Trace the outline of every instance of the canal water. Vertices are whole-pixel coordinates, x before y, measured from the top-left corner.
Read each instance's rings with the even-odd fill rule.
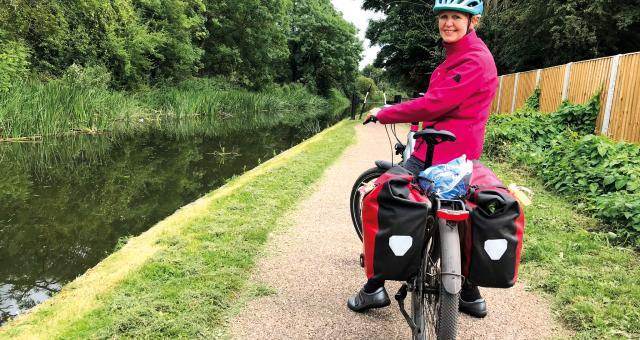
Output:
[[[140,234],[181,207],[223,184],[234,175],[238,175],[309,137],[332,122],[315,123],[313,127],[299,128],[281,126],[259,131],[244,131],[216,137],[194,136],[171,137],[159,132],[132,137],[82,136],[59,139],[50,139],[35,143],[4,143],[0,147],[0,325],[12,317],[44,301],[60,290],[63,286],[105,258],[130,237]]]

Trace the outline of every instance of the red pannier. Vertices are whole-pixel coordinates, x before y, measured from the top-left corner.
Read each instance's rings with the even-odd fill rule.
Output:
[[[492,171],[481,163],[476,161],[473,168],[473,173],[470,179],[467,204],[470,211],[470,217],[462,232],[462,268],[463,274],[467,280],[476,285],[484,287],[505,288],[512,287],[516,282],[518,274],[524,231],[525,220],[522,208],[516,199]]]
[[[422,195],[417,185],[413,181],[414,176],[404,168],[396,166],[389,170],[376,180],[373,190],[366,194],[363,199],[362,216],[364,240],[364,261],[367,277],[386,280],[407,280],[416,274],[420,267],[421,253],[425,239],[427,219],[432,205],[426,197]]]

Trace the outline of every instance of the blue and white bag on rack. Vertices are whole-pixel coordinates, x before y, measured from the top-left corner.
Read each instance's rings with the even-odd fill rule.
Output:
[[[473,165],[472,161],[466,159],[466,155],[463,155],[447,163],[433,166],[421,172],[418,177],[419,184],[426,192],[435,192],[441,199],[457,199],[467,193],[466,177],[471,175],[473,170]]]

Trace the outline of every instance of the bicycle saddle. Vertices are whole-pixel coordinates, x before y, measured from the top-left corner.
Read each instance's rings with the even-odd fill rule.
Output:
[[[415,139],[421,138],[427,142],[428,144],[435,145],[445,142],[452,142],[457,140],[456,136],[452,132],[445,130],[439,130],[431,129],[427,128],[415,133],[414,136]]]

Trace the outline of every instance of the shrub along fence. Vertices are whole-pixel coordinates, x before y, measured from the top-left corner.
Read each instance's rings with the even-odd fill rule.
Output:
[[[640,251],[640,144],[616,142],[607,137],[592,135],[600,107],[597,95],[583,104],[562,104],[556,112],[542,113],[531,108],[536,101],[535,95],[527,107],[512,114],[491,115],[486,134],[485,152],[491,158],[529,167],[548,186],[572,199],[577,207],[589,211],[606,222],[605,231],[609,231],[608,237],[617,242],[630,245]]]
[[[600,104],[600,111],[597,118],[595,132],[617,140],[640,143],[640,67],[640,52],[570,63],[564,65],[500,76],[500,86],[492,105],[492,112],[499,113],[511,113],[525,106],[526,99],[533,93],[536,87],[540,87],[540,110],[544,112],[551,112],[556,111],[561,103],[566,100],[575,103],[581,103],[586,101],[595,93],[601,89]]]

